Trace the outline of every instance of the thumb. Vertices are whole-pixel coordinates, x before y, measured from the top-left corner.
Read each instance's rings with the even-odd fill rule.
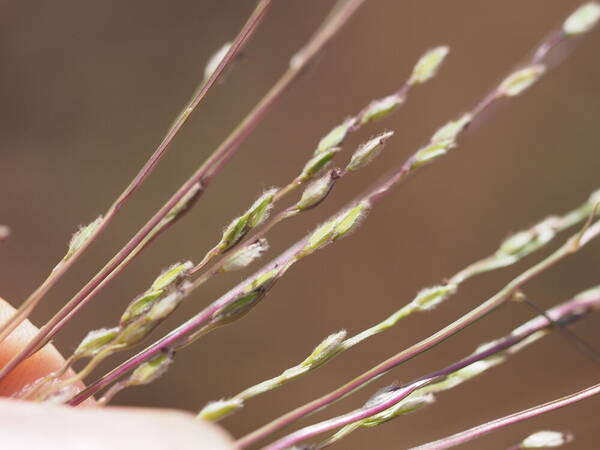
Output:
[[[23,362],[8,375],[0,384],[0,396],[9,396],[20,391],[23,387],[48,374],[61,368],[64,362],[63,358],[53,345],[49,344]],[[7,363],[37,334],[38,330],[30,321],[26,320],[19,325],[4,341],[0,343],[0,367]],[[0,324],[6,322],[16,310],[7,302],[0,297]]]
[[[121,408],[68,407],[4,399],[0,401],[0,440],[3,448],[12,449],[65,450],[130,450],[134,449],[155,450],[230,450],[234,448],[229,437],[214,424],[199,422],[189,414],[172,410]]]
[[[232,440],[216,425],[196,420],[191,414],[173,410],[111,407],[104,408],[82,407],[75,408],[5,399],[0,399],[0,440],[3,448],[33,448],[43,450],[66,450],[95,449],[128,450],[140,448],[147,450],[232,450]],[[10,396],[41,377],[62,367],[64,360],[55,347],[49,344],[21,364],[0,383],[0,396]],[[0,366],[6,364],[39,330],[28,321],[24,321],[0,346]],[[0,297],[0,323],[4,322],[14,313],[14,308]]]

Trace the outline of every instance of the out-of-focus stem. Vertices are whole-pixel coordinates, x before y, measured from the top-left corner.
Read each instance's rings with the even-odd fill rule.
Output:
[[[244,448],[257,442],[303,417],[327,406],[365,386],[375,379],[402,363],[432,348],[485,316],[512,298],[515,293],[526,283],[575,252],[581,247],[600,234],[600,221],[586,229],[583,234],[579,233],[568,239],[566,243],[549,256],[514,279],[495,295],[457,320],[425,339],[400,352],[350,381],[337,389],[278,418],[255,431],[239,439],[235,444],[240,448]]]
[[[203,327],[210,326],[211,318],[220,310],[229,306],[235,302],[248,282],[244,281],[195,316],[103,377],[72,400],[71,404],[77,404],[83,399],[117,379],[137,365],[156,354],[162,348],[171,347],[181,340],[188,344],[187,336],[195,334]],[[437,158],[441,153],[431,153],[431,147],[439,146],[440,142],[435,139],[441,128],[432,139],[429,146],[419,150],[380,183],[358,199],[353,204],[365,204],[372,205],[387,195],[396,184],[402,180],[410,173]],[[456,144],[457,139],[468,127],[474,116],[482,112],[495,100],[501,98],[500,87],[495,87],[487,97],[494,98],[483,106],[481,102],[468,114],[464,115],[457,121],[448,125],[454,125],[450,140],[448,137],[448,129],[444,130],[446,138],[443,142],[445,148],[442,155]],[[281,266],[288,268],[299,259],[299,255],[305,248],[309,240],[306,236],[268,265],[261,271],[249,278],[250,280],[263,273]],[[302,60],[301,56],[302,51],[293,59],[292,66],[296,66],[297,62]],[[344,6],[336,10],[336,14],[340,14]],[[326,24],[321,30],[328,29]],[[306,48],[313,48],[310,43]],[[547,45],[546,41],[541,46]],[[509,96],[516,95],[512,92]],[[423,154],[424,149],[428,151]]]
[[[434,381],[433,379],[417,381],[413,384],[396,390],[386,401],[380,403],[376,406],[368,409],[358,409],[344,415],[306,427],[285,437],[266,447],[264,450],[281,450],[289,448],[297,443],[305,440],[320,434],[361,420],[388,409],[411,394],[418,389]]]
[[[523,63],[518,66],[522,67],[531,66],[542,63],[550,52],[560,44],[570,39],[573,39],[573,36],[569,36],[562,32],[562,28],[552,32],[535,50],[530,57]],[[475,114],[479,114],[485,110],[499,98],[499,91],[491,92],[472,109]]]
[[[472,355],[442,369],[423,376],[411,383],[406,384],[402,388],[410,387],[423,382],[428,382],[423,390],[436,392],[436,384],[430,380],[442,379],[441,384],[444,385],[444,378],[472,364],[503,352],[512,347],[522,342],[527,338],[557,322],[565,322],[569,323],[582,317],[591,310],[597,309],[600,304],[600,296],[587,295],[582,298],[575,298],[551,309],[544,315],[538,316],[524,324],[503,338],[495,341],[484,349]],[[326,420],[315,425],[311,425],[295,432],[266,447],[265,450],[279,450],[310,438],[325,431],[358,422],[366,417],[370,417],[382,411],[378,403],[373,406],[366,406],[354,412],[332,419]],[[361,419],[351,420],[359,410],[362,414]],[[330,444],[317,446],[320,450]],[[398,399],[395,404],[403,399]]]
[[[585,389],[563,397],[495,420],[483,424],[470,429],[436,441],[416,447],[410,450],[441,450],[454,447],[485,435],[491,432],[528,419],[537,417],[543,414],[568,406],[596,395],[600,394],[600,384],[596,384]]]
[[[245,247],[251,243],[256,241],[262,237],[276,225],[283,220],[296,215],[299,211],[293,208],[288,208],[269,218],[265,224],[263,224],[259,231],[232,247],[235,251]],[[192,290],[202,285],[216,274],[220,272],[226,262],[228,256],[224,256],[220,261],[216,263],[206,272],[199,277],[194,281]],[[207,266],[213,259],[221,254],[218,244],[210,250],[198,264],[191,269],[190,274],[194,274],[199,272]],[[274,204],[278,201],[301,185],[301,184],[295,181],[278,191],[273,198],[272,203]]]
[[[367,339],[394,327],[401,320],[410,315],[422,311],[416,303],[410,302],[382,321],[342,341],[328,357],[317,364],[301,364],[286,370],[277,376],[258,383],[233,396],[230,400],[238,400],[244,402],[259,395],[282,386],[325,365],[336,357],[352,348]],[[548,236],[539,245],[530,250],[515,254],[504,254],[500,249],[491,255],[476,262],[459,271],[445,282],[445,286],[452,286],[452,291],[444,295],[455,295],[460,284],[474,276],[514,264],[551,241],[552,237]],[[526,231],[521,233],[534,233],[542,232],[541,227],[545,229],[544,233],[557,233],[589,218],[593,207],[591,200],[562,216],[543,220]],[[216,416],[213,420],[219,420]]]
[[[271,228],[282,220],[293,216],[303,211],[290,207],[267,222],[259,232],[237,244],[236,243],[234,248],[243,248],[266,234]],[[305,177],[299,175],[284,187],[278,190],[274,196],[272,202],[273,205],[308,182],[312,180],[313,176],[309,177]],[[205,256],[191,271],[192,274],[199,272],[215,258],[222,254],[218,245],[207,252]],[[363,124],[361,118],[369,108],[369,104],[353,117],[346,118],[346,122],[354,124],[347,129],[347,133],[354,132],[360,129]],[[411,88],[412,84],[407,80],[399,89],[388,97],[395,97],[399,103],[403,103]],[[196,285],[198,286],[202,284],[218,272],[226,260],[221,260],[218,268],[211,268],[208,273],[202,275]],[[340,178],[347,174],[346,170],[340,170],[335,178]]]
[[[103,216],[99,225],[83,244],[72,254],[67,258],[60,261],[42,283],[23,303],[10,319],[0,326],[0,343],[33,311],[46,294],[70,268],[79,258],[97,237],[101,234],[121,208],[152,172],[166,153],[172,141],[184,124],[208,91],[223,74],[228,65],[234,60],[253,34],[264,17],[270,5],[272,0],[261,0],[223,58],[214,71],[201,85],[199,89],[178,116],[157,148],[127,187],[119,196]]]
[[[315,33],[306,45],[292,58],[289,68],[239,125],[233,131],[228,137],[182,186],[113,258],[105,267],[48,322],[41,329],[36,337],[0,371],[0,381],[36,349],[47,343],[74,314],[92,299],[107,281],[115,277],[129,260],[129,256],[145,238],[177,204],[180,200],[200,183],[202,192],[220,169],[233,155],[242,143],[263,119],[272,107],[302,72],[307,65],[352,16],[366,0],[348,0],[337,10],[336,14]]]
[[[286,209],[270,218],[258,232],[243,241],[238,247],[243,248],[251,243],[256,241],[262,237],[276,225],[283,220],[284,220],[295,215],[300,211],[293,209]],[[189,292],[201,286],[211,278],[222,271],[223,267],[227,261],[227,256],[222,259],[209,268],[209,270],[199,276],[192,284],[189,290]],[[203,267],[199,264],[192,269],[191,273],[197,272]]]

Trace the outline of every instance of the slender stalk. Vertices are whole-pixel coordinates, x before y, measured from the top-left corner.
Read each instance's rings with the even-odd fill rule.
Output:
[[[585,389],[540,405],[491,421],[464,431],[430,443],[415,447],[410,450],[441,450],[454,447],[461,444],[465,443],[507,426],[532,418],[534,418],[546,413],[551,412],[589,398],[600,393],[600,384],[596,384]]]
[[[412,86],[425,81],[414,81],[411,77],[405,81],[401,87],[393,93],[381,99],[373,101],[359,111],[356,115],[346,118],[342,124],[334,128],[321,140],[313,157],[324,152],[329,152],[329,158],[333,158],[349,134],[358,130],[365,124],[375,119],[380,119],[390,114],[403,104]],[[307,170],[314,158],[311,158],[301,173],[283,188],[278,189],[272,200],[271,205],[273,205],[315,178],[329,162],[315,171]],[[316,205],[309,208],[289,207],[279,213],[262,226],[260,231],[236,244],[237,249],[243,249],[263,236],[278,223]],[[223,254],[223,253],[218,244],[207,252],[203,259],[192,269],[191,274],[199,272],[215,258]],[[225,257],[205,274],[195,283],[196,288],[217,273],[229,258]],[[348,170],[336,169],[336,180],[346,175]],[[437,65],[441,64],[447,52],[446,47],[439,47],[429,52],[444,49],[444,55],[439,61]],[[382,147],[392,133],[381,138],[380,146]],[[430,78],[435,75],[436,70],[432,70]],[[332,135],[336,137],[330,141]],[[375,115],[374,109],[378,109]]]
[[[95,294],[107,284],[134,258],[151,243],[163,232],[171,226],[179,216],[172,220],[163,220],[149,233],[145,236],[137,246],[128,254],[115,272],[111,273],[97,284],[91,293]],[[43,339],[39,337],[42,333],[46,333],[50,327],[49,322],[42,327],[39,332],[23,351],[30,347],[29,355],[35,353],[47,344],[63,325],[63,323],[55,327],[50,336]],[[0,381],[4,375],[4,371],[8,369],[7,365],[0,370]],[[11,365],[15,363],[15,368],[18,363],[15,358],[7,364]],[[67,316],[64,320],[64,322],[68,321],[71,316]],[[91,283],[90,281],[86,287]]]
[[[432,336],[385,361],[379,365],[333,392],[291,412],[243,438],[239,443],[248,445],[293,422],[301,417],[325,406],[345,396],[401,363],[436,345],[487,314],[510,298],[523,284],[573,252],[578,248],[586,244],[600,233],[600,221],[585,230],[584,234],[575,235],[550,256],[515,279],[501,291],[480,306]],[[249,281],[244,281],[215,302],[156,342],[132,357],[93,383],[86,389],[74,397],[68,404],[76,405],[115,381],[140,364],[150,359],[165,349],[186,345],[193,341],[194,333],[203,333],[203,327],[210,331],[210,319],[241,296]],[[249,279],[256,279],[263,273],[288,264],[291,258],[305,248],[307,239],[303,239],[270,263],[264,270],[259,272]]]
[[[503,353],[510,349],[519,350],[523,347],[517,345],[556,322],[568,323],[579,319],[590,311],[597,309],[600,304],[600,291],[597,287],[592,294],[585,293],[550,310],[544,315],[538,316],[524,324],[506,336],[485,346],[474,354],[444,368],[421,377],[417,380],[400,387],[405,388],[419,385],[421,391],[435,393],[447,389],[445,381],[447,377],[472,364]],[[278,450],[308,439],[322,432],[344,425],[355,424],[366,417],[371,417],[382,411],[378,402],[374,402],[373,406],[368,404],[354,412],[321,422],[301,429],[285,437],[266,447],[265,450]],[[360,419],[351,420],[359,410],[362,414]],[[329,439],[327,445],[317,445],[319,449],[324,448],[332,443]],[[441,379],[438,386],[430,380]],[[428,382],[426,387],[419,384],[424,382]],[[395,406],[403,398],[396,400]],[[343,437],[350,433],[342,433]],[[465,381],[472,377],[467,376]]]
[[[524,77],[521,72],[512,73],[485,97],[486,101],[478,103],[472,111],[460,117],[457,121],[449,123],[436,132],[428,145],[418,151],[381,183],[354,202],[355,207],[374,204],[388,194],[395,185],[413,171],[433,161],[455,147],[458,136],[463,133],[476,115],[482,112],[496,100],[517,95],[537,80],[544,72],[536,71]],[[83,399],[117,379],[137,365],[156,354],[162,348],[170,347],[180,342],[189,343],[196,332],[204,326],[210,326],[211,318],[221,310],[231,305],[240,298],[249,281],[244,281],[183,324],[110,372],[72,400],[72,404],[78,404]],[[262,270],[248,279],[255,279],[263,273],[276,270],[281,267],[287,268],[306,254],[307,246],[310,246],[309,237],[304,237]],[[540,47],[552,48],[552,43],[544,42]],[[291,66],[295,66],[295,57]],[[347,208],[346,213],[353,208]],[[520,81],[515,83],[515,78]]]
[[[192,283],[182,290],[183,296],[187,296],[193,291],[213,276],[222,271],[229,270],[225,268],[232,258],[236,257],[238,251],[242,250],[246,247],[255,243],[279,222],[311,208],[319,203],[307,206],[300,201],[295,205],[287,208],[269,219],[251,238],[244,240],[240,243],[236,243],[229,247],[223,247],[222,245],[225,234],[221,241],[207,253],[200,263],[196,264],[189,273],[191,275],[201,270],[215,257],[227,252],[228,256],[223,258],[209,270]],[[277,191],[274,195],[263,194],[262,198],[271,198],[268,202],[269,208],[283,197],[314,178],[319,172],[307,171],[306,167],[312,167],[311,158],[304,170],[285,187],[281,189],[272,188],[268,191]],[[337,145],[341,144],[349,132],[358,130],[362,125],[373,118],[365,119],[364,112],[368,108],[364,108],[360,113],[353,117],[345,120],[344,124],[350,124],[351,128],[346,130],[344,136],[337,140]],[[378,118],[387,115],[403,102],[412,84],[407,81],[399,90],[388,96],[384,99],[395,99],[394,108],[388,107]],[[338,169],[328,172],[328,177],[332,179],[330,186],[347,172]],[[382,148],[384,143],[392,133],[383,133],[372,139],[376,143]],[[56,389],[82,378],[78,377],[59,384],[54,384],[51,388]],[[89,374],[88,368],[96,366],[94,358],[83,370],[83,375]],[[249,211],[254,207],[263,203],[258,199]],[[331,155],[338,151],[339,147],[331,151]],[[102,353],[102,359],[110,355],[106,353]],[[242,217],[234,220],[234,224],[239,222]],[[328,136],[341,127],[336,127]],[[236,252],[230,252],[230,250],[237,247]],[[321,142],[318,150],[322,152]],[[379,100],[371,103],[382,102]],[[323,194],[323,198],[329,193]]]
[[[337,389],[280,417],[238,440],[236,444],[241,449],[249,446],[305,416],[330,405],[340,399],[365,386],[375,379],[402,363],[430,349],[479,320],[512,298],[515,293],[526,283],[575,252],[581,247],[600,234],[600,220],[590,227],[568,239],[566,243],[545,259],[518,276],[496,294],[486,301],[457,320],[427,338],[400,352],[350,381]]]
[[[384,401],[371,408],[359,409],[338,417],[309,426],[289,435],[266,447],[264,450],[280,450],[288,448],[298,443],[320,434],[364,419],[388,409],[407,397],[416,390],[434,381],[434,379],[420,380],[409,386],[398,389]]]
[[[254,223],[259,223],[264,219],[257,219],[268,215],[268,210],[287,193],[311,180],[319,172],[305,169],[314,167],[314,157],[311,158],[301,173],[286,187],[278,190],[274,187],[263,193],[243,215],[235,219],[226,229],[220,242],[209,251],[200,263],[195,266],[189,271],[188,276],[199,270],[213,257],[224,253],[236,248],[232,255],[231,252],[193,282],[181,288],[182,297],[188,297],[190,293],[216,274],[224,271],[235,270],[239,265],[244,266],[248,264],[264,250],[266,244],[259,242],[266,233],[281,221],[318,206],[329,193],[335,182],[349,172],[357,170],[370,162],[383,147],[386,141],[394,133],[386,132],[378,134],[359,146],[346,170],[333,169],[307,187],[305,192],[297,203],[270,217],[252,237],[240,243],[229,244],[237,237],[236,233],[247,233],[245,227],[255,227]],[[349,123],[353,130],[346,130],[345,134],[358,128],[365,122],[362,110],[359,115],[345,121],[342,126],[347,127]],[[403,102],[409,86],[408,81],[404,87],[390,96],[383,98],[387,100],[393,98],[396,106],[400,104],[398,97]],[[61,388],[72,380],[68,380],[61,384],[53,384],[52,388],[57,389]],[[337,135],[336,141],[339,145],[344,138]],[[322,152],[322,142],[327,142],[327,138],[323,138],[318,148]],[[386,104],[386,116],[395,107],[390,109]],[[377,100],[369,105],[380,104],[383,100]],[[243,252],[250,246],[258,246],[256,250],[248,248],[246,253]],[[330,157],[337,152],[339,147],[330,152]],[[83,370],[84,374],[90,373],[85,366]],[[363,165],[353,162],[360,159]],[[103,357],[109,356],[109,353],[102,353]],[[359,121],[359,125],[351,125]]]
[[[578,295],[574,298],[551,309],[523,324],[501,339],[479,346],[474,354],[445,368],[421,377],[418,380],[440,376],[447,377],[439,383],[430,385],[415,393],[415,395],[430,393],[437,393],[457,386],[484,372],[505,360],[507,356],[512,355],[545,336],[557,326],[561,328],[581,319],[588,314],[599,309],[600,305],[600,286],[595,287]],[[345,437],[363,425],[359,422],[348,426],[316,446],[315,450],[325,448]],[[470,371],[468,366],[478,361],[489,361],[487,365],[475,367]],[[395,417],[393,413],[391,417],[383,416],[381,423]],[[368,426],[372,426],[377,423],[375,419],[370,419]],[[461,374],[462,368],[467,368],[467,373]]]
[[[122,382],[117,382],[107,390],[107,391],[97,402],[97,406],[106,406],[111,400],[114,396],[126,387],[127,387],[126,383]]]
[[[251,279],[255,279],[264,273],[287,264],[293,259],[294,255],[301,251],[306,244],[307,239],[303,239],[290,248],[260,271],[239,284],[199,313],[160,339],[126,361],[102,377],[76,396],[69,404],[76,405],[113,382],[140,364],[156,355],[164,349],[185,342],[187,337],[199,331],[210,322],[211,318],[221,310],[234,302],[240,295]]]
[[[247,246],[263,237],[275,226],[282,221],[297,214],[300,211],[290,208],[288,208],[271,217],[259,231],[248,238],[237,246],[241,249],[246,248]],[[225,256],[197,278],[193,283],[190,292],[199,287],[221,271],[228,260],[228,256]],[[206,265],[201,262],[191,270],[192,274],[201,270]]]
[[[306,46],[293,56],[288,69],[269,91],[229,136],[166,203],[107,264],[102,270],[51,319],[41,329],[36,337],[0,371],[0,381],[34,351],[47,343],[74,314],[92,299],[99,290],[122,270],[138,246],[184,196],[200,183],[202,193],[218,171],[233,155],[242,143],[263,119],[271,108],[302,72],[306,66],[352,16],[366,0],[348,0],[337,10],[335,15],[314,34]]]
[[[467,266],[445,281],[442,286],[437,286],[420,291],[414,299],[385,319],[351,337],[344,339],[346,332],[340,332],[334,339],[332,335],[325,339],[323,343],[332,341],[336,344],[324,344],[328,354],[320,352],[316,359],[312,354],[306,358],[299,364],[285,370],[279,375],[256,384],[227,399],[224,407],[219,412],[214,405],[224,405],[222,401],[210,403],[199,414],[200,418],[216,421],[233,412],[228,406],[233,404],[242,405],[252,398],[282,386],[318,369],[343,353],[369,338],[390,329],[403,319],[415,313],[430,311],[438,305],[457,293],[460,284],[473,277],[482,273],[502,268],[515,263],[547,244],[560,232],[588,218],[591,214],[596,193],[593,193],[587,202],[561,216],[553,216],[539,222],[526,230],[518,232],[507,238],[493,254]]]
[[[542,43],[540,43],[525,62],[521,63],[518,67],[534,66],[543,63],[546,58],[551,51],[558,46],[568,40],[575,40],[579,37],[565,34],[562,27],[551,32]],[[477,104],[473,109],[474,112],[478,114],[489,107],[496,99],[495,93],[491,93]]]
[[[261,0],[225,55],[211,75],[203,82],[198,90],[178,116],[154,152],[129,184],[102,217],[101,221],[94,231],[78,249],[72,254],[60,261],[42,283],[23,303],[7,321],[0,326],[0,343],[4,340],[33,310],[42,300],[47,292],[54,286],[109,224],[116,214],[152,172],[166,153],[170,145],[191,114],[210,89],[223,74],[228,65],[232,62],[249,40],[266,14],[272,0]]]

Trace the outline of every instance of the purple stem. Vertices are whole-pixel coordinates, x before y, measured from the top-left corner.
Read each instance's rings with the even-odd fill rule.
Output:
[[[299,442],[303,441],[317,435],[361,420],[386,410],[402,400],[416,390],[433,381],[433,378],[416,382],[406,387],[400,388],[389,395],[389,398],[373,407],[369,408],[359,409],[338,417],[321,422],[301,429],[285,437],[266,447],[264,450],[280,450],[288,448]]]
[[[543,62],[549,52],[561,43],[568,37],[563,31],[562,27],[561,27],[550,34],[542,44],[538,47],[529,61],[529,65],[533,65],[538,64]]]
[[[208,91],[222,75],[225,69],[239,53],[263,19],[272,0],[261,0],[248,20],[215,70],[203,84],[182,112],[177,118],[157,148],[137,174],[105,214],[101,222],[89,238],[67,259],[60,262],[46,279],[25,301],[20,309],[5,323],[0,328],[0,341],[14,330],[31,312],[47,293],[70,268],[90,245],[104,230],[113,218],[130,197],[142,184],[158,164],[165,154],[174,138]]]
[[[187,335],[191,334],[209,322],[213,314],[221,308],[227,306],[235,301],[242,288],[247,285],[248,281],[244,281],[216,301],[208,307],[173,331],[105,375],[73,399],[70,403],[77,404],[129,371],[134,367],[150,358],[162,349],[173,344]],[[365,200],[374,203],[380,200],[388,194],[395,185],[411,172],[415,159],[414,154],[380,183],[353,203],[358,203]],[[307,237],[305,237],[276,259],[249,279],[265,271],[271,270],[275,267],[291,260],[297,252],[303,248],[307,241]],[[492,100],[479,103],[473,111],[479,113],[492,104]],[[494,88],[485,98],[494,100],[498,98],[495,94],[498,88]],[[423,351],[417,349],[414,355],[408,356],[406,360]],[[397,364],[392,364],[385,371],[389,370]]]
[[[547,317],[540,315],[527,322],[508,335],[491,345],[485,350],[472,355],[437,371],[425,375],[412,382],[401,387],[402,393],[406,389],[412,388],[409,393],[433,380],[440,379],[476,362],[503,351],[522,341],[536,332],[550,326],[554,322],[569,323],[580,318],[592,309],[597,308],[600,304],[600,297],[580,299],[576,298],[550,309],[546,314],[553,322],[549,321]],[[370,408],[362,408],[356,411],[303,428],[283,438],[268,446],[263,450],[279,450],[308,439],[320,433],[370,417],[394,405],[406,397],[406,396],[394,397],[395,401],[386,403],[387,408],[380,408],[379,404]]]
[[[333,391],[287,413],[247,435],[239,439],[236,443],[240,448],[244,448],[287,426],[303,417],[323,408],[333,403],[368,384],[372,381],[401,364],[430,349],[484,317],[509,300],[523,285],[560,261],[578,248],[575,244],[576,240],[589,241],[591,237],[600,234],[600,221],[593,226],[589,228],[581,239],[577,236],[570,238],[566,243],[547,258],[523,273],[514,279],[495,295],[477,307],[437,332],[423,340],[389,358]]]
[[[374,379],[398,365],[431,348],[483,317],[508,300],[518,286],[560,260],[595,237],[600,233],[600,221],[589,227],[581,238],[578,245],[574,244],[573,238],[546,260],[530,269],[514,280],[501,292],[467,314],[431,336],[392,357],[337,389],[319,398],[284,415],[268,424],[241,438],[235,443],[242,448],[247,446],[292,423],[300,418],[328,405],[364,386]],[[406,175],[410,173],[415,156],[414,154],[394,173],[389,176],[375,189],[366,196],[374,203],[387,194],[390,189]],[[555,34],[540,44],[530,62],[539,63],[543,57],[564,38],[564,34]],[[481,113],[499,99],[496,88],[489,93],[470,113],[474,116]],[[466,128],[460,131],[465,132]]]
[[[561,28],[551,33],[536,49],[531,57],[525,62],[518,67],[523,67],[532,66],[543,63],[549,52],[551,51],[568,38],[563,32]],[[493,91],[473,108],[472,113],[474,116],[479,114],[490,107],[498,98],[498,91]]]
[[[497,419],[445,438],[420,446],[416,447],[410,450],[441,450],[453,447],[470,441],[485,435],[491,432],[516,423],[539,416],[545,413],[553,411],[591,397],[600,393],[600,384],[596,384],[583,390],[549,402]]]
[[[302,70],[349,19],[366,0],[349,0],[340,7],[332,18],[315,33],[307,45],[296,54],[290,67],[278,81],[211,156],[196,171],[159,211],[154,215],[101,271],[47,323],[19,354],[14,357],[0,372],[0,381],[32,353],[50,340],[70,318],[89,302],[100,289],[120,272],[135,253],[137,248],[181,199],[199,182],[202,187],[201,193],[219,170],[233,155],[240,145],[256,127],[275,103],[290,86],[292,82],[301,74]]]
[[[192,334],[210,321],[214,314],[226,306],[234,302],[247,287],[250,280],[266,272],[287,264],[306,244],[306,238],[297,243],[273,261],[246,280],[240,283],[198,314],[181,325],[153,344],[132,357],[99,379],[72,399],[69,404],[76,405],[105,387],[125,374],[143,362],[153,357],[164,349],[178,344],[185,343],[185,337]]]
[[[473,363],[509,348],[535,333],[536,332],[556,323],[560,325],[570,323],[579,319],[591,310],[600,307],[600,297],[595,298],[579,299],[575,298],[557,306],[547,311],[546,314],[553,322],[549,322],[547,317],[540,315],[527,322],[485,350],[470,356],[435,372],[428,374],[416,380],[428,379],[448,375]]]

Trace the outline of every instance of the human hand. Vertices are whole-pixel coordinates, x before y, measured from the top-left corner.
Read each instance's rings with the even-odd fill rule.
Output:
[[[123,450],[141,449],[148,450],[229,450],[233,448],[232,441],[225,432],[213,424],[198,421],[189,413],[174,410],[119,407],[94,407],[93,400],[76,408],[63,406],[34,403],[2,398],[0,402],[0,440],[2,448],[14,450],[27,449],[52,450],[94,450],[98,449]],[[47,345],[12,372],[0,385],[0,397],[8,397],[39,378],[61,367],[64,360],[58,351],[51,345]],[[0,367],[8,362],[38,330],[28,321],[20,325],[0,346]],[[0,324],[10,316],[15,309],[0,297]]]

